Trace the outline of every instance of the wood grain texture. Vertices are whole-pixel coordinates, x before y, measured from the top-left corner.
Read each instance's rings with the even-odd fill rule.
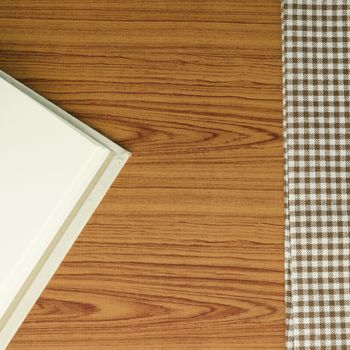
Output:
[[[81,349],[162,350],[284,349],[283,200],[282,100],[281,93],[280,4],[278,0],[198,0],[60,1],[0,0],[0,68],[131,151],[133,156],[91,220],[10,345],[10,350],[74,350]]]

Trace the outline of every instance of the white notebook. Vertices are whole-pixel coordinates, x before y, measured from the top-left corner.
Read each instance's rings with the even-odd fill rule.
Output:
[[[5,348],[59,265],[65,255],[109,187],[129,157],[129,153],[10,77],[0,70],[0,236],[0,350]]]

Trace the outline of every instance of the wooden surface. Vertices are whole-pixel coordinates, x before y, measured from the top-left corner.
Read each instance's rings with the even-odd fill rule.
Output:
[[[0,0],[0,68],[31,87],[80,119],[132,151],[133,156],[82,234],[8,349],[45,350],[78,349],[165,350],[284,349],[283,214],[283,174],[280,27],[280,3],[276,0],[200,0],[58,1]]]

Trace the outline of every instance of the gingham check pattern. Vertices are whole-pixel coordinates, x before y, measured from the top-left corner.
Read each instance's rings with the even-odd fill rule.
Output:
[[[287,349],[350,349],[350,179],[350,0],[283,0],[282,4],[284,91],[285,189],[285,235],[286,263]]]

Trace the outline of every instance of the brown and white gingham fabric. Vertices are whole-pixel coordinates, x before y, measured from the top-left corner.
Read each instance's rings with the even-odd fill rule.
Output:
[[[284,90],[285,189],[285,234],[287,329],[287,349],[350,349],[350,0],[282,0]]]

